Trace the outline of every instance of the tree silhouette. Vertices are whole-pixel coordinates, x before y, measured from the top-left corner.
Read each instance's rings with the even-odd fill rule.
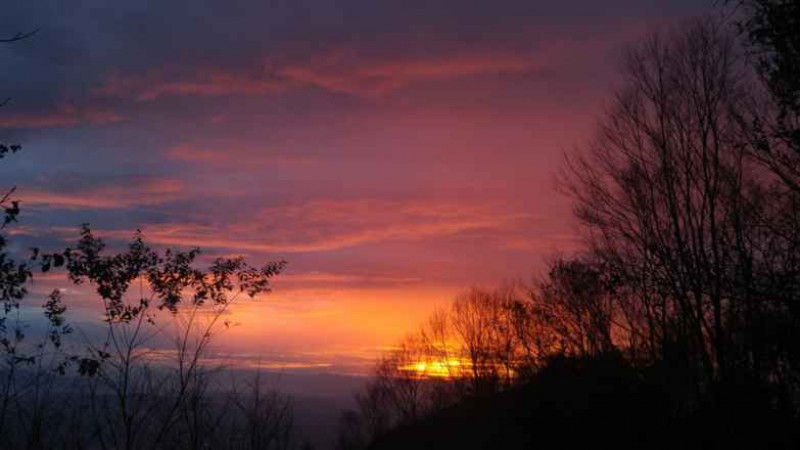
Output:
[[[85,223],[75,247],[46,254],[35,248],[29,260],[20,262],[8,248],[6,229],[18,220],[21,205],[14,197],[17,188],[11,187],[0,199],[4,217],[0,229],[0,448],[18,448],[179,449],[231,448],[242,449],[286,449],[292,445],[291,401],[275,391],[265,392],[258,374],[246,390],[219,388],[215,372],[204,363],[209,344],[220,328],[229,326],[225,314],[240,297],[254,298],[270,292],[270,280],[284,269],[284,260],[254,267],[241,258],[216,258],[206,270],[195,267],[201,251],[154,250],[147,246],[141,232],[136,233],[124,252],[111,252]],[[64,341],[75,330],[65,317],[69,303],[61,290],[54,290],[41,305],[46,325],[40,340],[31,343],[20,311],[36,272],[62,271],[73,284],[91,286],[101,306],[105,334],[98,339],[84,337],[83,345]],[[153,340],[159,337],[175,344],[166,359],[154,359]],[[2,142],[0,146],[0,159],[18,152],[21,146]],[[16,42],[33,36],[37,30],[0,39],[0,43]]]
[[[615,273],[648,293],[639,301],[660,304],[659,316],[650,322],[662,322],[662,333],[668,330],[688,346],[689,354],[707,383],[740,373],[734,347],[746,346],[750,361],[763,360],[757,342],[757,320],[742,325],[754,334],[740,335],[731,324],[746,315],[759,316],[767,313],[754,285],[764,249],[772,238],[761,233],[754,217],[764,214],[757,172],[746,158],[736,125],[747,91],[743,81],[743,68],[733,40],[722,26],[712,21],[701,21],[673,36],[654,35],[629,53],[624,68],[627,84],[617,96],[615,107],[586,154],[571,159],[567,187],[576,202],[576,214],[590,233],[595,254],[614,269]]]
[[[375,448],[407,448],[447,442],[432,435],[437,432],[454,434],[489,422],[488,428],[454,441],[462,448],[486,448],[486,436],[513,436],[490,445],[523,448],[534,440],[540,422],[559,430],[572,427],[593,436],[610,433],[646,448],[684,446],[695,448],[722,447],[738,442],[780,446],[791,445],[798,407],[798,273],[799,203],[786,174],[767,161],[751,126],[789,116],[769,105],[775,88],[763,89],[730,25],[715,18],[700,18],[668,32],[656,32],[629,49],[622,64],[623,83],[589,146],[568,156],[561,186],[571,196],[586,242],[581,254],[555,260],[544,278],[528,287],[490,291],[471,289],[455,299],[450,309],[437,313],[419,333],[402,345],[418,346],[411,359],[423,362],[457,358],[464,370],[447,373],[439,390],[421,388],[435,385],[433,377],[414,379],[426,411],[416,425],[389,421],[396,430],[377,437]],[[394,396],[408,359],[388,360],[390,367],[374,372],[387,388],[374,399]],[[369,401],[369,418],[398,414],[391,402]],[[513,423],[537,417],[526,430],[489,419],[495,413]],[[576,442],[585,445],[593,441],[556,433],[552,443]],[[446,402],[432,402],[434,393],[451,392]],[[665,428],[674,431],[674,439],[659,436]],[[620,418],[631,427],[613,428]],[[766,437],[746,430],[769,430]],[[770,134],[769,142],[783,137]],[[620,405],[612,414],[609,404]],[[647,414],[656,421],[641,420]]]

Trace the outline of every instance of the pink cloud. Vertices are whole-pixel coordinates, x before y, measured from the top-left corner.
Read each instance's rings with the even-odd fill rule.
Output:
[[[101,125],[122,121],[123,117],[110,109],[106,109],[93,107],[79,107],[69,103],[62,103],[53,110],[36,113],[32,113],[16,115],[9,115],[0,117],[0,127],[5,128],[35,128],[58,127],[70,127],[84,124]]]
[[[170,159],[201,164],[225,165],[226,164],[237,165],[241,164],[241,159],[245,154],[249,163],[260,163],[267,162],[273,164],[305,164],[315,161],[310,157],[264,154],[263,150],[249,146],[242,148],[241,144],[220,142],[218,147],[201,146],[190,143],[183,143],[166,150],[165,155]]]
[[[454,79],[468,76],[527,73],[536,70],[545,64],[542,60],[531,55],[519,54],[476,53],[476,54],[457,54],[434,58],[410,59],[403,59],[384,61],[373,61],[352,65],[348,62],[358,59],[345,57],[321,58],[321,63],[289,66],[278,71],[279,75],[298,84],[317,87],[330,92],[367,96],[378,96],[416,82]]]
[[[220,163],[230,159],[230,155],[223,150],[216,149],[202,148],[190,146],[186,144],[182,144],[167,150],[166,156],[172,159],[188,161],[214,163]]]
[[[427,59],[403,59],[384,61],[361,61],[354,63],[336,57],[340,52],[334,50],[301,64],[292,64],[275,68],[265,68],[263,72],[227,72],[222,69],[201,67],[191,76],[184,79],[169,80],[166,75],[150,74],[143,77],[111,75],[103,85],[92,92],[99,96],[122,97],[131,96],[137,100],[152,100],[165,96],[198,96],[205,97],[229,95],[253,96],[274,94],[301,87],[314,87],[331,92],[365,96],[380,95],[418,81],[443,80],[468,76],[528,72],[542,66],[543,62],[527,55],[503,54],[475,54],[453,55]]]
[[[134,206],[149,205],[155,205],[181,199],[182,195],[182,185],[180,181],[169,179],[157,179],[138,184],[132,184],[105,186],[89,190],[82,190],[68,193],[56,191],[31,189],[27,189],[19,196],[22,204],[44,207],[68,209],[122,209]]]
[[[263,252],[276,253],[325,252],[371,244],[437,239],[480,230],[503,230],[513,226],[524,214],[498,211],[487,208],[464,207],[450,204],[436,204],[420,205],[413,202],[332,201],[328,202],[314,202],[304,205],[265,209],[238,222],[229,221],[219,225],[177,224],[147,226],[144,230],[149,243],[167,246],[197,246],[220,249],[230,252]],[[115,207],[123,203],[125,199],[105,198],[101,200],[85,200],[80,206],[91,204]],[[131,229],[100,232],[107,237],[126,240],[132,235]],[[58,197],[54,200],[48,197],[50,204],[73,205],[72,200]]]
[[[280,92],[287,87],[285,81],[271,79],[262,74],[253,74],[233,72],[227,72],[221,68],[198,69],[193,76],[183,79],[170,79],[154,70],[143,76],[112,74],[105,80],[104,84],[91,92],[97,97],[116,97],[121,98],[132,97],[139,101],[153,100],[163,96],[196,96],[207,97],[229,95],[262,95]]]
[[[107,78],[104,84],[94,90],[94,95],[151,100],[166,96],[211,96],[234,95],[256,96],[274,94],[297,88],[315,87],[329,92],[368,97],[376,97],[418,82],[442,81],[467,77],[531,73],[562,63],[567,60],[604,51],[633,33],[625,29],[620,35],[598,40],[555,40],[526,49],[504,49],[488,46],[444,52],[435,55],[380,57],[371,56],[351,46],[339,46],[309,55],[304,60],[286,63],[276,63],[268,58],[258,57],[252,60],[248,70],[222,68],[206,63],[195,68],[190,75],[176,77],[173,72],[153,70],[143,75],[127,75],[113,74]]]

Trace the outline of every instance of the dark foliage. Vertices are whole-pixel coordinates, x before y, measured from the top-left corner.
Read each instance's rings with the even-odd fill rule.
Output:
[[[705,405],[685,416],[678,413],[671,396],[664,386],[653,381],[651,372],[633,367],[617,353],[579,358],[556,357],[531,380],[508,391],[486,398],[478,398],[440,411],[424,420],[398,428],[380,438],[368,448],[377,450],[458,448],[463,449],[524,449],[537,447],[570,448],[633,448],[664,449],[680,448],[695,449],[718,448],[794,448],[798,436],[789,417],[783,417],[742,397],[738,397],[736,405]]]
[[[770,95],[771,106],[746,120],[753,156],[777,175],[788,188],[794,191],[794,195],[800,195],[800,32],[800,0],[743,0],[736,3],[743,13],[738,23],[739,29],[746,38],[753,55],[758,70]]]
[[[800,113],[800,33],[796,30],[800,29],[800,3],[796,0],[746,0],[740,3],[745,7],[745,17],[740,23],[742,31],[746,33],[756,53],[758,60],[759,68],[767,79],[769,88],[781,107],[783,114],[791,113],[796,114]]]
[[[380,368],[361,398],[359,414],[350,418],[339,448],[359,448],[372,440],[374,448],[528,448],[533,446],[643,448],[792,448],[796,444],[800,403],[800,209],[796,109],[798,16],[795,1],[745,2],[753,16],[745,22],[752,45],[758,48],[761,77],[755,76],[729,24],[700,18],[668,33],[655,33],[630,48],[622,67],[624,83],[588,148],[570,155],[561,185],[571,197],[587,243],[580,255],[555,261],[543,282],[514,295],[476,291],[456,300],[451,314],[431,324],[453,323],[452,332],[444,325],[422,329],[418,352],[407,351],[408,340],[399,354],[413,357],[389,359],[395,370]],[[454,354],[458,369],[440,383],[407,373],[410,361],[449,361]],[[401,414],[415,405],[413,417]]]

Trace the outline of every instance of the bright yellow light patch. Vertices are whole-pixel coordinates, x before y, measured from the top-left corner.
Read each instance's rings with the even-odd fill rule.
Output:
[[[420,377],[425,377],[446,378],[456,376],[462,373],[465,369],[465,365],[461,360],[454,358],[444,359],[429,361],[421,361],[401,367],[403,370],[411,372]]]

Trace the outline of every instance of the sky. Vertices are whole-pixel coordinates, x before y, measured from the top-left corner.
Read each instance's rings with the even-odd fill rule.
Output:
[[[712,0],[432,1],[395,0],[169,1],[74,1],[4,2],[0,22],[2,36],[38,29],[33,38],[0,47],[0,97],[12,98],[0,111],[0,139],[22,143],[24,151],[0,163],[3,186],[15,186],[24,212],[12,232],[17,251],[32,245],[57,250],[75,241],[79,224],[87,222],[113,246],[122,244],[141,228],[148,242],[156,247],[202,248],[206,257],[243,255],[255,264],[284,258],[290,264],[268,297],[238,304],[232,314],[234,325],[217,345],[219,357],[265,367],[363,373],[376,355],[413,330],[438,306],[445,305],[464,288],[533,279],[554,255],[575,251],[581,245],[568,200],[556,190],[555,175],[563,164],[563,153],[585,145],[619,83],[616,67],[625,47],[653,30],[711,10]],[[64,286],[73,319],[90,328],[98,299],[46,276],[37,286]]]

